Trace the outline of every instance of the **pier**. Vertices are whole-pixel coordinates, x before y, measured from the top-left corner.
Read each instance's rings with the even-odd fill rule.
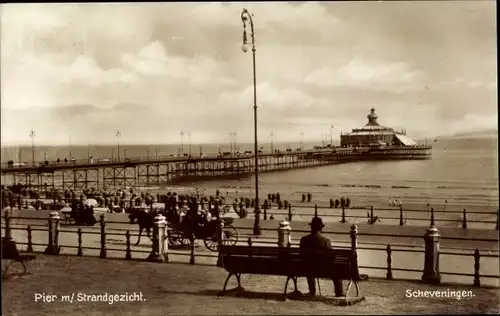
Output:
[[[3,164],[1,170],[3,184],[21,184],[29,190],[39,191],[58,188],[62,189],[81,190],[93,188],[97,189],[121,186],[149,186],[190,179],[207,179],[224,176],[249,176],[255,171],[254,154],[241,154],[223,155],[219,154],[177,157],[173,156],[111,159],[101,159],[94,161],[83,159],[56,163],[47,161],[42,163],[22,164],[16,166]],[[382,148],[356,147],[343,148],[339,147],[314,150],[301,150],[258,154],[259,172],[269,172],[367,160],[414,159],[430,159],[432,150],[430,146],[415,146],[411,147],[394,146]]]

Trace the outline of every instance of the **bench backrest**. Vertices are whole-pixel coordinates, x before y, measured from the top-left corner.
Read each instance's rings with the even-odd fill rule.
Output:
[[[2,237],[2,259],[15,259],[19,258],[20,254],[19,250],[17,248],[15,241],[10,238],[6,237]]]
[[[321,278],[341,278],[358,280],[360,278],[357,260],[357,252],[350,249],[308,250],[297,248],[266,247],[246,246],[233,246],[223,245],[220,249],[222,256],[223,267],[229,272],[293,276],[311,276]]]

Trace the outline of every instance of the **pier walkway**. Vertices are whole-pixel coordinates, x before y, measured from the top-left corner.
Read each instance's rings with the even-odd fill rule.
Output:
[[[1,172],[4,184],[20,183],[30,189],[40,191],[52,188],[79,190],[90,188],[101,188],[121,186],[156,185],[181,180],[211,178],[224,176],[235,177],[247,176],[253,173],[255,169],[254,155],[250,153],[228,155],[216,154],[177,157],[173,156],[138,158],[83,160],[79,160],[66,163],[58,163],[20,164],[2,165]],[[258,154],[259,171],[264,172],[286,170],[364,160],[411,159],[429,159],[431,154],[431,147],[425,146],[415,146],[413,147],[388,147],[383,149],[357,148],[330,148],[318,150],[301,150]]]

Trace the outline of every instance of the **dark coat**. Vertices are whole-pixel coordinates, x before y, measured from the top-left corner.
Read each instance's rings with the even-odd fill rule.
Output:
[[[317,233],[312,233],[308,235],[301,238],[300,243],[300,248],[307,249],[314,249],[318,250],[325,249],[323,250],[332,249],[331,242],[328,238],[324,237],[320,232],[315,232]]]

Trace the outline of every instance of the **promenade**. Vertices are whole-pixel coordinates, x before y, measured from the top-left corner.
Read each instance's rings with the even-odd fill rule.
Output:
[[[253,315],[306,315],[413,314],[470,314],[497,313],[499,309],[498,289],[494,289],[448,285],[432,286],[419,283],[400,281],[369,280],[360,282],[361,295],[367,298],[354,306],[339,306],[338,301],[332,298],[333,291],[331,283],[321,279],[321,289],[326,298],[281,301],[281,295],[285,279],[280,277],[252,275],[241,277],[246,291],[242,296],[227,295],[219,298],[216,294],[221,290],[227,273],[223,269],[211,266],[143,262],[67,256],[54,256],[38,255],[36,260],[30,264],[31,274],[22,276],[12,275],[2,283],[3,297],[3,315],[9,316],[20,315],[24,316],[81,315]],[[142,294],[143,301],[127,302],[92,302],[76,301],[77,294],[125,294],[126,292]],[[466,294],[461,299],[446,297],[435,298],[407,297],[407,291],[441,291],[442,292],[459,291]],[[55,302],[35,302],[35,294],[58,295]],[[299,279],[299,290],[304,293],[308,292],[305,279]],[[75,292],[75,297],[72,303],[61,301],[62,295],[70,295]],[[229,283],[230,289],[236,285]]]
[[[386,276],[387,255],[386,248],[389,243],[392,248],[392,266],[395,279],[421,279],[424,259],[423,251],[425,227],[358,224],[358,248],[360,271],[371,276],[382,277]],[[498,286],[498,231],[490,230],[447,228],[439,228],[441,234],[440,247],[441,251],[440,262],[443,282],[473,284],[474,262],[473,254],[477,248],[480,252],[480,275],[493,277],[481,277],[481,285]],[[134,245],[137,240],[138,226],[128,224],[128,214],[106,213],[106,237],[107,257],[125,259],[126,243],[125,232],[129,231],[131,235],[131,250],[133,259],[146,259],[151,251],[151,241],[144,234],[138,247]],[[27,225],[31,226],[33,247],[35,251],[44,252],[48,240],[47,227],[48,211],[13,210],[12,216],[23,219],[11,219],[12,237],[25,249],[28,238]],[[274,246],[277,241],[278,220],[261,221],[262,235],[252,236],[253,219],[235,219],[233,224],[239,232],[238,245],[247,245],[250,236],[253,245]],[[83,252],[83,256],[99,256],[100,244],[100,226],[98,222],[94,227],[81,226]],[[327,223],[323,233],[331,240],[334,247],[350,247],[350,223]],[[61,254],[73,255],[77,254],[78,242],[77,226],[62,224],[59,236],[59,244],[61,248]],[[202,240],[197,240],[193,253],[197,264],[216,265],[217,253],[209,251],[204,245]],[[307,222],[292,221],[292,246],[297,246],[301,237],[308,233],[309,229]],[[170,262],[190,263],[190,246],[178,249],[169,249]]]

